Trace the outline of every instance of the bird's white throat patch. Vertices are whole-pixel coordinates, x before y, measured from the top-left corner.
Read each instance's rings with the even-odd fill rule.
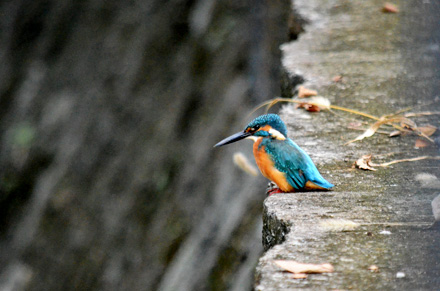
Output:
[[[277,130],[273,128],[270,128],[269,131],[270,134],[275,138],[279,140],[285,140],[286,138],[282,133]]]

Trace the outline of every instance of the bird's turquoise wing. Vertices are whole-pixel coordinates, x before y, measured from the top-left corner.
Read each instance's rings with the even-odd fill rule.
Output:
[[[289,139],[283,141],[273,140],[268,141],[265,145],[267,151],[273,159],[275,167],[280,171],[286,174],[286,178],[288,181],[294,188],[299,189],[304,188],[307,181],[311,181],[317,185],[326,188],[330,188],[334,186],[324,179],[321,175],[311,159],[305,151],[303,150],[291,140]]]

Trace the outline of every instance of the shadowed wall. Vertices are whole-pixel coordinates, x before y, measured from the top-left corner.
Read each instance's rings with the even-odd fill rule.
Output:
[[[185,289],[247,289],[251,287],[253,270],[261,250],[261,203],[264,197],[264,178],[250,178],[232,165],[231,156],[236,149],[251,148],[246,142],[220,150],[211,148],[220,139],[242,128],[248,120],[247,115],[253,106],[278,94],[279,45],[287,38],[288,1],[130,1],[22,1],[5,1],[0,6],[0,119],[0,148],[0,288],[39,290],[96,289],[112,290]]]

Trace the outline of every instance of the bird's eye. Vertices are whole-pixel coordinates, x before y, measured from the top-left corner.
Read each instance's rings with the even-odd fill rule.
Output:
[[[247,131],[248,132],[253,133],[257,131],[260,127],[261,126],[257,125],[256,126],[248,128]]]

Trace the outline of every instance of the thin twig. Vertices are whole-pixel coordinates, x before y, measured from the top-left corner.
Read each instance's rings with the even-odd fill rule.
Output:
[[[440,160],[440,156],[422,156],[413,158],[406,159],[394,160],[386,163],[376,164],[374,164],[374,166],[378,166],[385,167],[389,166],[393,164],[404,162],[416,161],[428,159],[436,160]]]

